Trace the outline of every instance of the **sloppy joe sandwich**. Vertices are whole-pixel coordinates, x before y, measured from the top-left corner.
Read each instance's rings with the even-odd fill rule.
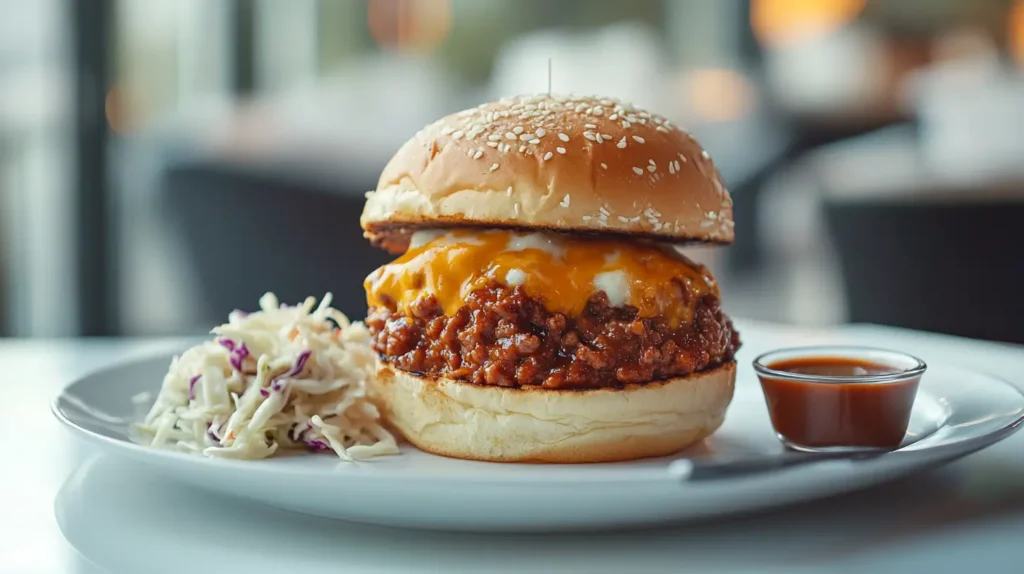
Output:
[[[706,437],[720,426],[733,395],[738,334],[722,310],[718,286],[709,271],[680,252],[686,244],[729,244],[733,239],[732,202],[710,157],[690,135],[662,117],[609,98],[541,95],[508,98],[448,116],[421,130],[394,155],[367,199],[361,219],[366,238],[399,257],[375,271],[364,281],[370,310],[367,322],[379,366],[374,388],[390,425],[414,445],[431,453],[474,460],[571,463],[613,461],[671,454]]]

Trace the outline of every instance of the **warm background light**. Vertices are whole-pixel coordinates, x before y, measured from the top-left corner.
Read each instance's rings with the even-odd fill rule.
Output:
[[[452,19],[450,0],[370,0],[368,7],[368,24],[372,36],[378,45],[411,52],[428,53],[440,46],[449,36]]]
[[[105,98],[104,105],[104,109],[109,128],[114,133],[122,134],[129,130],[129,113],[125,87],[120,84],[115,84],[108,92]]]
[[[769,47],[777,47],[794,44],[814,39],[837,29],[855,19],[865,7],[867,0],[752,0],[751,9],[751,25],[757,38],[762,45]]]
[[[687,73],[680,80],[680,91],[691,113],[702,120],[713,122],[734,121],[741,118],[752,110],[756,103],[756,91],[750,80],[737,71],[726,69],[703,69]]]
[[[1014,5],[1007,18],[1007,40],[1009,49],[1011,53],[1020,65],[1024,65],[1024,0],[1018,0]]]

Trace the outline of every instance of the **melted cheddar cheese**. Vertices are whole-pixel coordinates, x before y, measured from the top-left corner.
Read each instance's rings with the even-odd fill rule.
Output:
[[[717,284],[706,269],[670,249],[646,243],[580,238],[540,233],[524,234],[496,230],[416,234],[405,255],[373,272],[364,282],[369,306],[393,306],[403,312],[420,297],[429,294],[435,296],[446,315],[451,316],[463,306],[469,294],[493,281],[508,286],[521,286],[529,296],[542,301],[548,310],[574,317],[581,314],[589,298],[598,291],[605,291],[612,306],[630,305],[637,308],[641,317],[665,317],[674,325],[691,320],[694,305],[704,294],[718,295]],[[686,297],[673,280],[686,284],[691,296]]]

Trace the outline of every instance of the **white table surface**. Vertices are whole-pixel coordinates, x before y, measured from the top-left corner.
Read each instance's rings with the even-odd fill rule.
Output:
[[[765,513],[655,531],[561,536],[497,536],[412,532],[317,521],[318,538],[305,541],[309,552],[336,554],[340,572],[490,572],[494,571],[537,572],[711,571],[722,572],[1024,572],[1024,432],[946,467],[860,492]],[[63,385],[89,371],[129,358],[181,347],[182,341],[98,340],[70,341],[30,341],[0,340],[0,429],[5,455],[0,471],[0,574],[97,574],[104,572],[77,553],[64,538],[55,519],[55,497],[68,478],[73,476],[87,497],[118,499],[118,492],[103,492],[104,473],[118,472],[123,462],[98,453],[66,432],[48,412],[49,401]],[[302,528],[307,518],[231,501],[223,501],[152,477],[123,495],[131,511],[110,504],[96,519],[110,529],[111,518],[123,513],[122,527],[141,532],[167,517],[179,529],[206,522],[212,512],[230,512],[239,525],[252,524],[255,531]],[[1024,348],[865,326],[850,326],[842,331],[851,341],[898,348],[930,360],[975,367],[1024,386]],[[260,547],[270,556],[289,553],[255,533],[225,533],[225,539]],[[124,551],[151,553],[155,560],[152,573],[162,572],[160,556],[176,552],[173,537],[163,537],[162,548],[128,548]],[[98,540],[115,540],[124,533],[103,532]],[[247,574],[261,572],[258,561],[244,567]]]

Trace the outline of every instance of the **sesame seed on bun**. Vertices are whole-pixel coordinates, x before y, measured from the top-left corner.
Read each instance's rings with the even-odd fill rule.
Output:
[[[611,98],[549,95],[514,96],[447,116],[421,130],[394,155],[383,171],[376,190],[369,193],[360,222],[369,240],[393,252],[405,251],[413,230],[427,228],[479,227],[542,230],[633,236],[675,243],[703,242],[725,244],[733,242],[732,202],[718,172],[706,151],[686,132],[662,117]]]

